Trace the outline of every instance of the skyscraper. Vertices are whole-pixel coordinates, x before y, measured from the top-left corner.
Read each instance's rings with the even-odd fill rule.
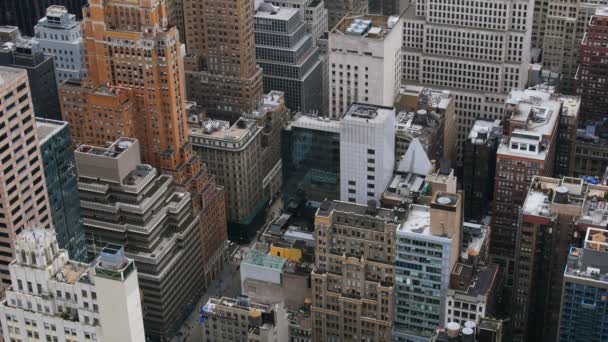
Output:
[[[174,180],[192,195],[192,204],[196,212],[200,214],[200,239],[204,248],[203,259],[206,276],[212,275],[223,259],[227,232],[223,194],[223,189],[216,186],[215,179],[192,151],[192,147],[188,141],[184,78],[181,49],[177,28],[168,24],[164,0],[91,0],[89,6],[84,8],[85,18],[83,22],[85,46],[88,65],[88,78],[82,81],[70,80],[60,87],[63,116],[72,128],[73,145],[86,144],[106,146],[123,137],[137,138],[141,143],[143,161],[172,176]]]
[[[89,0],[5,0],[0,2],[0,25],[6,25],[17,26],[25,36],[34,36],[34,27],[40,18],[44,17],[46,9],[52,5],[56,5],[65,6],[69,12],[75,14],[78,20],[82,19],[82,8]]]
[[[577,72],[579,57],[579,48],[584,38],[587,26],[599,6],[608,4],[608,0],[552,0],[548,2],[542,50],[542,62],[544,67],[552,71],[560,73],[560,79],[559,86],[560,92],[567,94],[571,94],[575,92],[575,86],[574,79]]]
[[[38,117],[60,120],[61,116],[60,102],[59,102],[53,57],[44,53],[39,42],[32,38],[22,38],[15,27],[0,27],[0,66],[5,66],[22,69],[27,71],[34,113]],[[9,33],[3,36],[2,33]]]
[[[524,91],[512,91],[505,107],[505,117],[508,121],[505,137],[498,148],[496,160],[496,169],[490,249],[491,262],[499,264],[503,268],[506,279],[505,286],[512,288],[515,268],[515,257],[518,215],[518,208],[523,205],[529,185],[535,175],[550,176],[554,173],[554,166],[559,118],[562,107],[562,101],[548,89],[529,89]]]
[[[259,7],[255,14],[256,56],[263,71],[264,91],[268,92],[275,90],[284,92],[286,106],[293,111],[309,112],[322,110],[322,67],[318,49],[315,45],[312,35],[306,33],[307,26],[303,16],[303,11],[293,8],[282,8],[265,3]]]
[[[591,18],[579,49],[578,67],[575,78],[576,86],[576,94],[581,96],[582,104],[580,122],[582,123],[592,120],[601,120],[606,117],[608,110],[608,88],[605,84],[608,73],[604,68],[608,54],[608,43],[604,38],[608,33],[608,7],[599,7]]]
[[[458,166],[462,166],[462,150],[464,142],[477,119],[494,120],[502,120],[504,103],[512,89],[523,90],[527,83],[532,28],[534,0],[484,0],[464,2],[457,0],[436,1],[432,0],[421,0],[410,5],[403,15],[403,56],[402,79],[404,84],[423,85],[439,89],[449,89],[456,100],[457,132],[457,158]]]
[[[191,194],[177,190],[172,175],[160,174],[156,168],[141,163],[138,140],[122,138],[106,148],[82,145],[75,151],[75,156],[80,194],[80,203],[86,235],[88,253],[92,255],[108,244],[118,244],[124,246],[126,255],[137,263],[143,296],[145,333],[156,341],[172,337],[192,308],[194,298],[201,294],[204,284],[206,261],[201,255],[203,250],[200,241],[200,216],[195,214],[191,205]]]
[[[186,25],[186,37],[187,55],[185,59],[187,96],[189,100],[195,101],[213,116],[235,122],[241,113],[254,111],[263,96],[262,70],[256,64],[254,25],[255,6],[253,0],[226,1],[222,0],[184,0],[184,13]]]
[[[84,43],[82,37],[82,27],[81,22],[76,20],[76,16],[69,13],[65,7],[61,6],[52,6],[47,9],[45,18],[40,19],[35,28],[35,40],[39,42],[40,47],[43,53],[50,55],[54,57],[55,71],[56,80],[58,84],[69,78],[82,79],[86,77],[86,72],[84,48]]]
[[[353,103],[340,119],[340,192],[341,200],[364,205],[373,200],[380,202],[381,195],[392,178],[395,162],[395,108],[368,105],[357,103]]]
[[[329,117],[338,119],[349,107],[351,103],[356,102],[384,106],[393,106],[400,87],[401,60],[402,21],[397,17],[351,13],[343,19],[330,31],[328,43],[329,87],[326,91],[329,103]]]
[[[443,327],[447,313],[446,302],[452,270],[460,254],[462,230],[462,205],[460,195],[452,193],[438,191],[433,195],[430,206],[412,204],[409,208],[406,218],[396,231],[396,245],[397,251],[395,277],[395,296],[393,342],[427,341],[435,329]]]
[[[606,276],[608,272],[607,259],[608,261],[607,246],[608,230],[596,228],[589,228],[586,233],[582,248],[572,248],[568,256],[568,262],[564,272],[564,277],[560,316],[559,341],[565,342],[586,341],[603,341],[608,339],[606,316],[608,315],[608,284]]]
[[[0,118],[0,158],[3,171],[0,180],[0,277],[5,287],[10,285],[9,265],[14,259],[13,241],[19,233],[30,226],[50,227],[52,220],[45,181],[42,157],[39,150],[31,96],[26,71],[12,68],[0,67],[0,110],[3,114]]]
[[[84,262],[88,261],[86,253],[86,245],[84,239],[84,230],[81,217],[77,178],[73,151],[71,145],[71,136],[67,122],[36,118],[36,129],[40,151],[42,158],[47,189],[48,193],[53,227],[60,247],[67,250],[71,259]]]

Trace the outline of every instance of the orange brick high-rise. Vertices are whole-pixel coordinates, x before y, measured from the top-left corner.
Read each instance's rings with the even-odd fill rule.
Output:
[[[204,268],[208,282],[221,266],[224,255],[227,232],[223,188],[217,186],[214,177],[208,173],[206,167],[193,152],[187,136],[184,73],[178,29],[168,23],[167,12],[164,1],[158,0],[90,0],[88,6],[83,7],[83,26],[88,72],[88,77],[85,81],[67,80],[60,88],[60,94],[63,118],[71,124],[74,144],[105,145],[121,137],[137,138],[140,142],[143,161],[160,169],[165,173],[173,175],[176,182],[192,193],[193,205],[201,213],[201,242]]]

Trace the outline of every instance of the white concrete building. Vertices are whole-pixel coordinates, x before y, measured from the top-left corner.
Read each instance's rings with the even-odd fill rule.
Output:
[[[376,106],[357,103],[353,103],[341,118],[340,123],[340,196],[342,201],[361,204],[367,204],[369,200],[375,200],[379,203],[381,195],[391,179],[393,174],[395,157],[394,153],[395,145],[395,108]]]
[[[330,31],[328,41],[328,76],[329,80],[328,93],[329,117],[338,118],[353,102],[392,107],[400,88],[401,60],[402,20],[398,17],[391,17],[379,15],[370,15],[350,14],[345,17]]]
[[[403,83],[428,86],[438,89],[449,89],[456,98],[457,130],[458,151],[457,159],[460,164],[462,156],[462,146],[476,119],[496,120],[502,118],[504,102],[511,89],[524,89],[527,83],[530,55],[534,0],[478,0],[465,2],[460,0],[419,0],[415,5],[411,5],[404,13],[403,36],[403,65],[402,69]]]
[[[10,271],[12,286],[6,290],[6,297],[0,304],[0,319],[4,341],[50,341],[54,342],[87,341],[118,341],[141,342],[145,341],[140,295],[136,269],[132,260],[126,259],[121,246],[109,246],[104,248],[92,268],[89,264],[70,261],[66,250],[59,249],[54,230],[40,229],[27,229],[19,234],[14,242],[16,259],[10,265]]]
[[[64,6],[59,6],[53,5],[48,8],[46,12],[46,16],[39,20],[37,25],[34,27],[35,33],[35,38],[39,43],[44,53],[54,57],[55,72],[58,85],[68,78],[84,79],[87,73],[81,22],[76,20],[75,14],[70,14]]]

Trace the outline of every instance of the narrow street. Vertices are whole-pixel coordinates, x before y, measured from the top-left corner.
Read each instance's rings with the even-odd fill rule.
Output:
[[[211,297],[219,298],[223,296],[230,297],[235,297],[241,294],[240,273],[237,268],[242,256],[250,250],[265,227],[269,223],[280,214],[283,204],[280,198],[271,203],[267,210],[266,221],[254,239],[247,245],[238,246],[235,253],[238,257],[234,259],[238,261],[229,260],[225,265],[219,277],[214,280],[204,294],[199,300],[193,311],[183,325],[178,334],[171,342],[197,342],[202,341],[202,329],[199,323],[200,315],[200,309]]]

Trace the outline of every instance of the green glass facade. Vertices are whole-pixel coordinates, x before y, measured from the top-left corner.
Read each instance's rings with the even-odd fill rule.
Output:
[[[86,245],[84,239],[84,230],[80,210],[80,201],[77,180],[70,130],[66,122],[36,118],[39,132],[39,141],[51,211],[53,225],[57,235],[57,239],[60,247],[68,251],[70,259],[85,262],[87,261]],[[53,132],[40,136],[41,125],[46,125],[54,128]]]

